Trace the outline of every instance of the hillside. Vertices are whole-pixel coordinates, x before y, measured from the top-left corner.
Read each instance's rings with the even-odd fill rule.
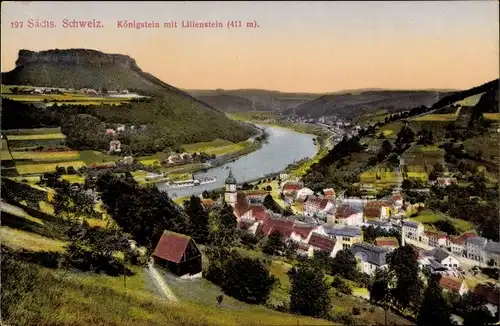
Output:
[[[267,111],[277,111],[282,112],[309,101],[321,95],[322,94],[304,93],[293,93],[256,89],[244,89],[226,90],[219,89],[215,90],[186,90],[192,95],[203,101],[205,101],[217,108],[229,112]]]
[[[109,97],[97,96],[80,96],[83,94],[41,95],[17,95],[14,101],[5,98],[13,94],[3,94],[2,129],[19,129],[61,126],[64,132],[68,135],[67,144],[76,150],[105,150],[109,148],[109,140],[103,137],[106,128],[115,128],[121,124],[132,126],[141,125],[141,131],[124,134],[118,139],[136,155],[150,155],[167,148],[180,149],[180,145],[211,141],[221,139],[237,143],[253,136],[257,132],[253,126],[231,120],[222,112],[205,103],[141,70],[133,59],[124,55],[103,53],[98,51],[80,49],[37,51],[20,50],[15,70],[2,74],[2,81],[8,84],[74,88],[87,88],[134,91],[152,96],[151,97],[122,102],[109,103]],[[82,98],[88,99],[87,103],[71,102]],[[51,107],[51,101],[60,101]],[[59,100],[52,99],[58,95]],[[37,99],[39,103],[34,102],[33,98]]]
[[[499,78],[488,82],[479,86],[466,90],[462,91],[454,92],[442,98],[438,101],[432,105],[432,109],[438,109],[454,103],[465,99],[472,96],[482,93],[489,93],[491,94],[496,92],[497,96],[497,103],[498,105],[498,100]]]
[[[70,88],[78,89],[85,88],[116,90],[126,89],[146,93],[170,93],[177,94],[195,101],[200,107],[212,108],[185,92],[170,85],[150,74],[141,70],[134,59],[126,55],[104,53],[99,51],[86,49],[58,49],[37,52],[20,49],[16,63],[16,68],[9,72],[2,72],[2,85],[23,85]]]
[[[213,107],[225,112],[241,112],[254,111],[254,107],[252,101],[242,97],[232,95],[228,95],[222,94],[223,95],[203,96],[198,96],[198,99],[213,106]]]
[[[364,114],[373,113],[380,110],[386,110],[390,113],[397,112],[423,105],[428,107],[449,93],[437,91],[373,90],[359,92],[324,95],[311,101],[302,104],[288,111],[289,114],[293,113],[302,117],[316,118],[323,116],[337,115],[345,119],[353,119]]]

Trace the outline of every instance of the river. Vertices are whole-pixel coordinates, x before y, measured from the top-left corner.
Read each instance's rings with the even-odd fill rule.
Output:
[[[170,189],[163,183],[157,184],[158,189],[167,192],[171,198],[175,198],[193,195],[198,195],[206,190],[208,191],[223,187],[229,171],[228,167],[231,168],[232,172],[238,183],[241,183],[261,177],[271,173],[276,173],[281,171],[294,162],[306,158],[311,158],[316,154],[317,149],[313,142],[314,135],[300,133],[284,128],[270,126],[256,125],[261,128],[264,128],[269,135],[267,143],[263,144],[261,148],[237,159],[233,162],[227,163],[219,167],[211,169],[204,173],[200,172],[195,174],[195,178],[216,177],[217,181],[213,183],[198,186]]]

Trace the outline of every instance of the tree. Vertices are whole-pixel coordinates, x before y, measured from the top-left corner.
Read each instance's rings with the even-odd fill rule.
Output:
[[[298,267],[298,272],[294,275],[290,276],[292,284],[290,294],[290,307],[292,312],[315,317],[324,317],[328,315],[331,306],[331,302],[328,291],[328,286],[325,281],[323,272],[315,267],[305,264],[305,263]]]
[[[358,274],[357,267],[357,261],[355,257],[352,252],[348,249],[344,249],[339,251],[333,259],[332,265],[333,267],[333,274],[340,276],[346,279],[352,280],[356,280],[357,274]]]
[[[345,280],[340,277],[336,276],[335,276],[331,284],[333,288],[337,289],[339,291],[344,294],[349,295],[351,295],[353,292],[351,288],[349,286],[345,281]]]
[[[486,307],[486,300],[482,297],[468,291],[460,300],[457,309],[458,311],[464,319],[463,326],[484,325],[495,322],[495,316],[494,318]]]
[[[230,248],[234,242],[236,238],[236,233],[237,221],[235,216],[234,216],[232,207],[226,204],[211,213],[209,219],[209,242],[211,246],[211,249],[219,254],[216,255],[217,259],[221,259],[222,249]]]
[[[245,302],[258,304],[266,302],[269,296],[270,292],[276,281],[276,278],[270,274],[268,268],[257,259],[253,259],[248,257],[244,257],[237,254],[233,254],[228,261],[224,271],[225,275],[225,281],[222,287],[226,293],[236,298]]]
[[[387,155],[392,152],[393,148],[393,147],[392,143],[388,140],[384,140],[381,146],[381,152],[385,155]]]
[[[282,209],[280,206],[274,199],[271,195],[272,194],[268,194],[264,199],[263,204],[266,208],[276,213],[280,214],[282,213]]]
[[[188,227],[188,234],[192,236],[194,240],[198,243],[204,244],[208,239],[208,220],[209,218],[208,213],[203,207],[200,198],[196,196],[192,195],[189,200],[185,201],[183,206],[186,213],[189,218]]]
[[[395,287],[392,288],[391,294],[395,304],[401,309],[406,308],[415,309],[420,304],[422,285],[423,287],[422,281],[419,276],[419,265],[417,260],[418,256],[417,252],[411,246],[407,245],[396,249],[388,255],[388,261],[390,270],[395,273],[396,282]]]
[[[452,325],[451,320],[451,310],[443,296],[442,290],[440,286],[438,277],[430,277],[428,285],[424,293],[423,300],[417,318],[417,326],[438,325],[442,326]]]
[[[385,306],[391,301],[390,283],[391,283],[392,276],[390,271],[385,269],[377,269],[373,278],[373,282],[369,288],[370,294],[370,300],[378,304]]]
[[[265,244],[262,249],[263,252],[270,255],[274,255],[278,253],[282,253],[285,249],[285,245],[282,234],[277,231],[273,231],[267,238]]]
[[[202,195],[204,199],[206,199],[210,198],[210,194],[209,192],[205,190],[206,191],[203,191]]]

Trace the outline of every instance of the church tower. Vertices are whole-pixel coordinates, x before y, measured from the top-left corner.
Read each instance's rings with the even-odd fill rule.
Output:
[[[237,198],[237,189],[236,184],[237,184],[236,180],[233,175],[231,169],[227,178],[225,182],[225,202],[234,208],[236,204]]]

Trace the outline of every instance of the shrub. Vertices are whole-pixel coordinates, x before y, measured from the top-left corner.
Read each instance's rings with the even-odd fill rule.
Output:
[[[357,307],[353,307],[352,310],[352,314],[356,316],[356,315],[360,315],[360,309]]]
[[[77,174],[77,172],[73,166],[68,166],[66,170],[67,172],[67,174],[71,174],[72,175]]]

